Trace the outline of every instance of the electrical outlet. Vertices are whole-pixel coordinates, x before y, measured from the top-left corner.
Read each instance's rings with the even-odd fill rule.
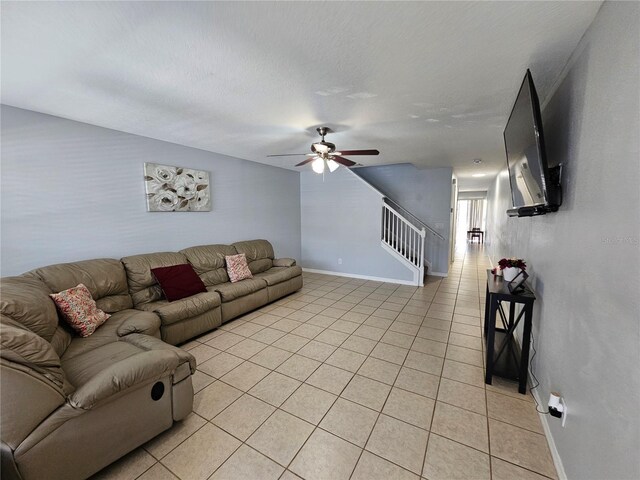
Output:
[[[337,265],[342,265],[343,261],[342,258],[338,258],[337,262],[339,264]]]
[[[562,420],[562,427],[564,428],[566,424],[567,413],[567,407],[565,399],[558,393],[552,391],[550,394],[549,404],[548,402],[549,409],[548,411],[551,416],[558,418]]]

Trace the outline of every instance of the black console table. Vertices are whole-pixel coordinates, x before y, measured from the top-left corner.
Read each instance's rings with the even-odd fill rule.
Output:
[[[519,381],[519,393],[526,394],[529,352],[532,323],[532,314],[535,295],[528,285],[524,283],[524,290],[517,293],[510,293],[508,283],[504,281],[502,276],[496,276],[487,269],[487,285],[485,311],[484,334],[486,341],[486,361],[485,384],[491,384],[493,374],[513,379]],[[515,329],[524,317],[524,327],[521,351],[519,355],[515,335]],[[524,307],[516,318],[515,311],[517,302]],[[509,315],[507,316],[501,302],[509,302]],[[500,316],[502,327],[496,327],[496,312]]]

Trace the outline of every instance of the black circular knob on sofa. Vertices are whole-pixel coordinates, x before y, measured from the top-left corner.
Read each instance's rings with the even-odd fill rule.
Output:
[[[164,393],[165,388],[163,382],[158,382],[153,385],[151,392],[151,398],[155,401],[157,401],[161,399]]]

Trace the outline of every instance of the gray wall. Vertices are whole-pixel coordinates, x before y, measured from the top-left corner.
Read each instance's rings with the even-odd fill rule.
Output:
[[[504,256],[518,256],[527,260],[538,297],[534,319],[534,334],[538,353],[532,367],[540,382],[539,396],[546,402],[550,391],[557,390],[565,397],[569,410],[565,429],[553,418],[548,419],[554,441],[569,479],[640,479],[640,332],[640,289],[639,278],[640,258],[639,91],[639,3],[605,3],[573,55],[562,79],[542,112],[549,159],[565,164],[564,203],[559,212],[536,218],[509,219],[505,212],[511,205],[507,171],[500,173],[489,193],[488,244],[494,262]]]
[[[223,243],[256,238],[266,238],[272,242],[278,256],[300,258],[299,173],[267,166],[230,157],[6,106],[2,106],[1,219],[1,272],[3,276],[18,274],[37,266],[98,257],[115,257],[157,251],[175,250],[198,244]],[[144,161],[189,167],[210,171],[213,207],[212,212],[146,213],[143,167]]]
[[[342,168],[332,173],[318,175],[308,170],[300,173],[300,191],[302,251],[302,265],[307,268],[407,281],[413,280],[412,272],[381,247],[381,195],[350,171]],[[342,258],[342,264],[338,264],[338,258]]]
[[[354,169],[356,173],[383,193],[406,209],[425,223],[440,233],[446,240],[441,240],[433,235],[427,233],[425,248],[425,256],[432,264],[432,271],[448,274],[449,263],[448,258],[449,252],[450,218],[452,179],[452,167],[419,169],[411,164],[398,164],[384,166],[366,167]]]

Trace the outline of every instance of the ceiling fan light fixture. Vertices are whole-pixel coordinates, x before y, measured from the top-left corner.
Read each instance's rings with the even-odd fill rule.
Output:
[[[330,160],[327,160],[327,165],[329,169],[330,173],[332,173],[337,169],[338,169],[340,165],[332,159],[328,159]]]
[[[325,163],[323,158],[318,157],[313,161],[311,165],[314,172],[318,174],[322,174],[324,172],[325,168]]]
[[[315,143],[314,145],[313,143],[314,150],[315,152],[320,153],[329,153],[329,146],[322,143]]]
[[[341,166],[349,168],[359,164],[348,158],[342,157],[343,154],[348,156],[355,155],[377,155],[381,152],[375,149],[345,150],[337,152],[335,143],[325,141],[325,135],[332,130],[327,127],[320,127],[316,129],[323,140],[311,144],[311,153],[268,155],[268,157],[289,156],[295,156],[300,155],[310,157],[303,161],[296,164],[296,168],[305,165],[312,164],[312,168],[315,173],[322,174],[328,169],[332,173]]]

